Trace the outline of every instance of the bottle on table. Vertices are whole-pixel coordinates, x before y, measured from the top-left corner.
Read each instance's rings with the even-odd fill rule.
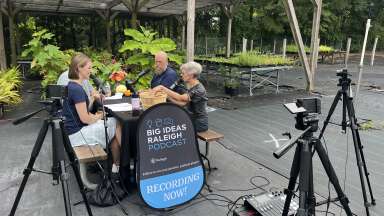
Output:
[[[132,112],[134,116],[139,114],[141,109],[140,104],[140,99],[138,94],[134,93],[131,98],[132,110]]]

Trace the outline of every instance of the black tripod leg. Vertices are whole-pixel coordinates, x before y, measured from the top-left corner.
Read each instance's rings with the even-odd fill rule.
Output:
[[[300,160],[301,146],[299,145],[298,144],[295,151],[294,158],[292,164],[290,173],[290,177],[288,187],[286,191],[285,189],[286,198],[283,210],[282,216],[288,216],[291,201],[294,194],[295,187],[297,178],[299,174],[300,170]]]
[[[367,199],[367,196],[365,186],[365,181],[363,175],[363,163],[361,157],[361,155],[359,149],[359,139],[357,131],[358,129],[357,125],[355,121],[355,116],[353,112],[354,111],[353,107],[352,100],[348,100],[347,107],[350,122],[350,126],[352,134],[354,145],[356,157],[356,160],[358,168],[361,185],[364,202],[364,205],[366,209],[366,215],[368,216],[370,215],[369,210],[369,203]]]
[[[65,147],[64,146],[63,131],[60,124],[61,120],[57,119],[53,120],[51,125],[52,131],[52,142],[53,164],[53,170],[52,168],[54,179],[60,178],[60,180],[62,187],[63,196],[66,215],[66,216],[70,216],[72,215],[70,199],[68,183],[69,175],[66,170],[66,166],[65,162],[64,151]]]
[[[309,195],[308,199],[309,207],[309,212],[311,215],[315,215],[316,199],[314,193],[313,173],[313,162],[312,160],[313,156],[312,152],[314,144],[312,140],[309,147],[311,158],[310,162],[309,160],[310,165],[309,166],[310,170],[309,179]]]
[[[38,155],[39,155],[41,148],[48,130],[49,125],[49,121],[45,120],[41,129],[38,136],[32,151],[31,156],[26,169],[23,170],[24,177],[20,186],[16,197],[9,215],[12,216],[15,214],[19,202],[23,192],[26,184],[30,175],[33,170],[33,167]]]
[[[305,140],[302,142],[302,146],[300,158],[300,172],[299,189],[300,193],[299,202],[299,207],[297,211],[297,215],[300,216],[304,216],[315,215],[310,213],[310,199],[311,201],[312,197],[310,194],[310,190],[311,184],[310,180],[312,179],[311,174],[312,159],[312,155],[309,141]]]
[[[348,199],[342,190],[342,189],[338,180],[337,176],[331,163],[324,148],[321,143],[319,139],[315,144],[315,148],[326,172],[330,181],[334,187],[339,199],[341,204],[346,212],[347,216],[352,216],[352,213],[348,203],[350,203]]]
[[[319,135],[319,139],[321,139],[329,122],[330,119],[338,103],[341,98],[342,94],[342,92],[343,91],[339,90],[336,95],[329,111],[325,121],[324,120],[323,126]]]
[[[371,186],[369,177],[370,173],[368,171],[364,155],[363,151],[363,147],[361,143],[359,132],[357,129],[356,133],[358,141],[359,150],[361,157],[364,170],[366,178],[369,191],[370,192],[371,202],[372,205],[376,205],[376,203],[373,194],[372,188]]]
[[[64,130],[63,124],[61,123],[60,125],[63,137],[65,150],[68,156],[70,163],[75,175],[76,180],[78,185],[84,202],[87,210],[88,215],[91,216],[93,215],[87,197],[86,198],[85,188],[80,175],[78,160],[77,160],[74,152],[72,147],[71,146],[70,141],[67,135]]]
[[[366,178],[369,191],[370,192],[371,202],[372,205],[376,205],[376,203],[373,194],[372,188],[370,182],[369,176],[370,174],[368,171],[365,159],[363,150],[363,146],[361,143],[361,141],[359,131],[357,127],[356,128],[356,135],[358,143],[357,142],[359,149],[358,147],[361,157],[362,163],[364,170],[364,171]],[[351,109],[354,119],[355,124],[357,124],[356,121],[355,112],[354,107],[352,101],[351,102]]]

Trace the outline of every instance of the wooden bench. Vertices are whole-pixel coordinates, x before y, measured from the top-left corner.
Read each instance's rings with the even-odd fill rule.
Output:
[[[87,175],[87,169],[86,164],[92,162],[98,161],[105,160],[107,159],[107,155],[102,146],[97,144],[98,145],[85,145],[74,147],[73,148],[76,156],[79,162],[79,166],[81,178],[84,184],[84,186],[90,189],[95,189],[97,186],[97,184],[92,183],[88,180]]]
[[[224,135],[221,134],[210,129],[206,130],[208,131],[202,132],[198,132],[197,135],[198,138],[206,143],[206,146],[205,157],[207,157],[209,156],[210,148],[210,143],[215,141],[219,141],[219,140],[224,138]]]

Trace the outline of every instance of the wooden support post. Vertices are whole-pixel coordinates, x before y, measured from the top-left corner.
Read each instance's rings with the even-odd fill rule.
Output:
[[[366,28],[365,33],[363,44],[361,55],[360,63],[359,66],[359,70],[358,81],[356,86],[356,90],[355,97],[356,98],[355,103],[356,103],[359,93],[362,76],[363,70],[364,61],[366,49],[366,47],[369,31],[372,26],[371,25],[371,19],[368,19],[366,24]]]
[[[205,55],[208,56],[208,39],[206,35],[205,38]]]
[[[117,11],[112,14],[110,10],[106,10],[102,11],[100,10],[96,10],[97,13],[102,17],[105,22],[106,26],[107,42],[107,50],[110,52],[112,52],[112,46],[111,31],[112,23],[114,19],[115,19],[119,12]]]
[[[243,38],[242,43],[242,51],[244,54],[247,50],[247,39],[243,37],[242,40]]]
[[[182,28],[181,29],[181,49],[184,50],[185,48],[185,42],[186,30],[186,26],[187,18],[186,14],[184,14],[177,18],[177,19]]]
[[[277,53],[276,52],[276,39],[274,39],[273,50],[273,54]]]
[[[283,58],[286,58],[286,54],[287,40],[285,37],[283,40],[283,50],[282,54]]]
[[[283,0],[284,5],[288,18],[291,30],[294,37],[295,41],[298,46],[300,59],[303,65],[306,77],[307,85],[307,89],[308,91],[312,91],[314,90],[314,86],[312,82],[311,68],[310,68],[304,47],[303,39],[302,38],[301,33],[296,15],[296,14],[292,0]]]
[[[183,51],[185,48],[186,42],[185,38],[186,34],[186,26],[184,23],[182,26],[182,46],[181,47]]]
[[[371,61],[370,65],[373,66],[374,65],[374,61],[375,57],[376,49],[378,41],[378,37],[375,38],[375,39],[373,48],[371,56]]]
[[[187,57],[187,62],[195,60],[194,59],[194,40],[195,20],[195,0],[188,0],[187,9]]]
[[[345,68],[348,68],[348,63],[350,51],[351,43],[351,38],[349,37],[347,41],[347,45],[345,59],[344,64],[345,62]]]
[[[15,27],[15,16],[19,13],[22,8],[23,7],[18,7],[16,8],[14,4],[13,5],[11,1],[7,1],[7,3],[6,8],[2,7],[1,8],[2,12],[8,17],[9,25],[10,40],[11,54],[11,65],[15,66],[17,63],[16,43],[16,31],[17,29]]]
[[[251,40],[250,43],[250,51],[253,51],[253,40]]]
[[[122,2],[126,8],[131,12],[131,18],[130,22],[131,24],[131,28],[132,28],[136,29],[138,24],[138,14],[141,8],[145,6],[150,0],[121,0],[121,4]]]
[[[3,21],[3,15],[1,11],[0,12],[0,70],[5,70],[7,67],[6,57],[5,50],[4,38]],[[1,4],[0,2],[0,6],[1,8]]]
[[[226,57],[228,58],[230,57],[231,49],[231,34],[232,28],[233,10],[233,5],[222,5],[222,9],[225,14],[226,15],[228,19],[227,34]]]
[[[91,31],[92,37],[91,35],[92,39],[92,45],[95,49],[97,47],[96,32],[96,24],[95,20],[96,18],[93,14],[91,18],[92,32]]]
[[[313,66],[314,64],[314,69],[312,74],[312,78],[314,79],[316,72],[318,64],[318,58],[320,43],[320,38],[318,38],[317,41],[317,46],[315,46],[315,50],[314,51],[315,55],[314,58],[315,60]],[[314,80],[313,81],[314,83]]]
[[[309,88],[314,90],[314,79],[316,72],[319,47],[319,35],[320,23],[322,7],[322,0],[312,0],[314,7],[313,15],[312,32],[311,39],[310,58],[310,62],[309,62],[311,73],[311,83],[313,86]]]

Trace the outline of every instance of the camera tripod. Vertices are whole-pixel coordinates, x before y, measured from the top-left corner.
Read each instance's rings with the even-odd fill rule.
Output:
[[[45,119],[39,133],[31,154],[27,167],[23,173],[24,176],[11,210],[9,215],[12,216],[15,214],[17,208],[26,184],[32,171],[53,175],[54,185],[61,183],[63,192],[63,196],[66,215],[68,216],[72,215],[68,184],[69,174],[66,169],[67,165],[65,159],[64,151],[66,152],[73,170],[83,199],[85,203],[88,215],[92,216],[92,212],[85,193],[85,188],[81,179],[77,160],[71,147],[69,139],[63,128],[63,120],[59,117],[55,117],[54,114],[57,109],[53,108],[61,102],[56,100],[54,101],[46,101],[44,102],[47,106],[41,109],[14,121],[13,124],[17,125],[27,120],[38,113],[44,110],[48,111],[51,115],[46,119]],[[52,166],[52,172],[47,172],[33,168],[35,162],[39,154],[48,130],[51,126],[52,134],[52,153],[53,157]]]
[[[340,201],[340,202],[348,216],[352,216],[351,210],[348,204],[349,200],[343,192],[333,167],[321,142],[319,139],[314,137],[313,133],[317,131],[318,127],[318,118],[310,115],[304,116],[300,112],[296,118],[297,122],[296,126],[298,129],[302,126],[304,127],[299,129],[304,131],[298,136],[282,147],[272,154],[277,158],[279,158],[287,152],[292,147],[297,144],[290,173],[290,177],[288,187],[285,191],[286,198],[282,215],[287,216],[290,208],[290,204],[294,193],[297,178],[299,177],[299,207],[297,211],[297,216],[310,216],[315,215],[315,210],[316,202],[314,194],[313,175],[312,156],[313,148],[317,153],[330,181],[333,185]]]
[[[343,132],[346,132],[347,125],[351,129],[355,152],[356,156],[356,160],[360,179],[364,202],[364,204],[366,211],[366,215],[369,216],[369,206],[377,204],[374,199],[370,182],[369,175],[364,155],[357,123],[357,119],[355,115],[355,110],[353,104],[353,98],[350,93],[351,79],[347,77],[349,76],[347,69],[344,69],[336,74],[340,77],[338,85],[342,88],[338,90],[322,128],[318,139],[321,139],[327,126],[330,122],[330,119],[339,101],[342,100],[342,119],[341,126]],[[368,202],[366,189],[365,180],[363,175],[365,175],[371,199],[371,203]],[[347,112],[349,121],[346,120]]]

